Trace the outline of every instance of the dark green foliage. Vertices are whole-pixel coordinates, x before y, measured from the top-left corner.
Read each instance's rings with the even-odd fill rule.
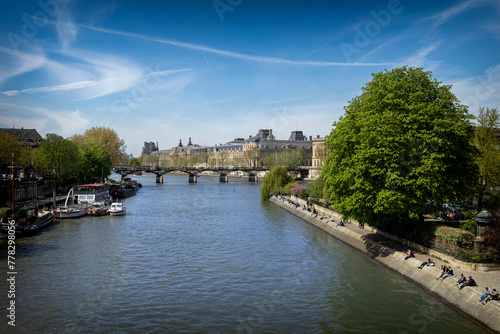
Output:
[[[39,160],[41,169],[47,172],[53,172],[57,183],[62,184],[77,179],[77,174],[79,161],[78,146],[73,142],[55,134],[47,134],[37,151],[38,160]]]
[[[294,181],[294,177],[289,175],[286,167],[282,166],[275,166],[266,175],[263,180],[260,191],[262,200],[268,200],[272,194],[285,194],[285,187],[290,183]]]
[[[500,126],[500,114],[497,108],[480,108],[478,117],[476,118],[477,124],[475,133],[474,142],[480,153],[477,158],[477,163],[480,171],[478,180],[476,193],[477,203],[477,209],[479,212],[486,208],[490,210],[495,210],[500,208],[500,191],[498,190],[500,186],[500,145],[498,133]]]
[[[89,142],[79,149],[79,179],[85,182],[90,182],[102,180],[111,174],[111,166],[112,168],[111,158],[103,146],[97,145],[91,142]]]
[[[477,167],[474,161],[477,152],[471,142],[474,129],[466,109],[451,92],[449,86],[442,85],[421,69],[403,67],[374,74],[372,81],[362,88],[362,94],[354,98],[345,109],[345,115],[336,123],[326,142],[326,147],[329,152],[322,174],[326,178],[325,191],[338,211],[350,217],[376,226],[400,224],[419,219],[423,223],[423,214],[437,210],[446,201],[459,201],[470,193],[470,187],[477,179]]]
[[[133,166],[140,166],[141,164],[139,159],[134,157],[134,158],[129,159],[128,161],[128,165]]]

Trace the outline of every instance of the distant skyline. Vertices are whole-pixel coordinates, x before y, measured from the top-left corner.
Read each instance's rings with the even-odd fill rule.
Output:
[[[66,138],[95,126],[105,126],[113,129],[126,142],[128,154],[139,156],[144,142],[158,143],[160,149],[168,149],[191,137],[193,143],[209,146],[256,134],[259,129],[272,129],[277,139],[287,139],[292,131],[301,130],[307,136],[328,135],[350,100],[361,93],[361,88],[372,79],[372,74],[404,65],[422,67],[444,84],[453,86],[452,91],[474,116],[481,107],[500,107],[500,0],[420,1],[260,1],[238,0],[176,1],[101,1],[41,0],[37,1],[3,1],[0,24],[0,127],[35,128],[42,136],[54,132]]]

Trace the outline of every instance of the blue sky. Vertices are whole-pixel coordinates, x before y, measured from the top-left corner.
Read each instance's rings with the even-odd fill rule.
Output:
[[[287,139],[291,131],[302,130],[306,136],[327,135],[349,101],[361,92],[361,87],[371,80],[373,73],[404,65],[422,67],[444,84],[453,85],[453,93],[476,115],[480,106],[500,107],[500,0],[416,1],[260,1],[238,0],[176,1],[79,1],[65,0],[3,1],[0,17],[0,127],[35,128],[43,136],[51,132],[68,137],[95,126],[111,127],[127,143],[127,152],[138,156],[145,141],[159,142],[160,149],[166,149],[192,138],[193,142],[202,145],[212,145],[255,134],[262,128],[271,128],[278,139]]]

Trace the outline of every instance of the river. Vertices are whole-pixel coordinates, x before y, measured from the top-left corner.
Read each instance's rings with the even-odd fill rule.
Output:
[[[229,183],[220,184],[218,178],[200,177],[197,184],[189,184],[186,176],[164,176],[164,184],[156,184],[154,174],[135,177],[143,186],[135,196],[123,200],[127,210],[127,216],[86,217],[59,221],[37,235],[16,240],[15,327],[9,326],[6,309],[9,305],[6,260],[7,248],[5,240],[1,241],[2,263],[1,297],[3,311],[0,326],[1,333],[298,333],[483,333],[478,328],[400,277],[393,274],[352,249],[272,204],[260,202],[259,184],[231,179]]]

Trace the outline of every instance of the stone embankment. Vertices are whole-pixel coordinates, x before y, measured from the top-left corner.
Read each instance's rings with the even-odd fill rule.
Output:
[[[294,197],[290,199],[301,206],[297,208],[286,201],[279,200],[275,197],[271,197],[270,202],[279,206],[321,230],[365,254],[391,271],[398,274],[459,313],[467,317],[492,332],[500,333],[500,300],[491,301],[484,305],[478,301],[486,286],[490,288],[500,290],[500,273],[495,266],[479,266],[451,260],[436,252],[429,252],[426,248],[413,244],[408,245],[405,241],[391,236],[365,224],[361,229],[356,221],[344,226],[335,227],[342,217],[338,213],[324,208],[316,208],[319,213],[318,217],[313,217],[309,211],[300,209],[306,202]],[[441,273],[440,266],[443,264],[451,265],[456,275],[472,276],[479,286],[473,287],[466,287],[461,291],[454,286],[458,278],[448,278],[442,281],[436,279]],[[447,262],[435,259],[436,267],[426,267],[419,271],[417,267],[431,255]],[[408,247],[415,251],[415,258],[403,259]],[[320,219],[323,213],[328,217],[334,218],[335,222],[326,223],[326,219]]]

